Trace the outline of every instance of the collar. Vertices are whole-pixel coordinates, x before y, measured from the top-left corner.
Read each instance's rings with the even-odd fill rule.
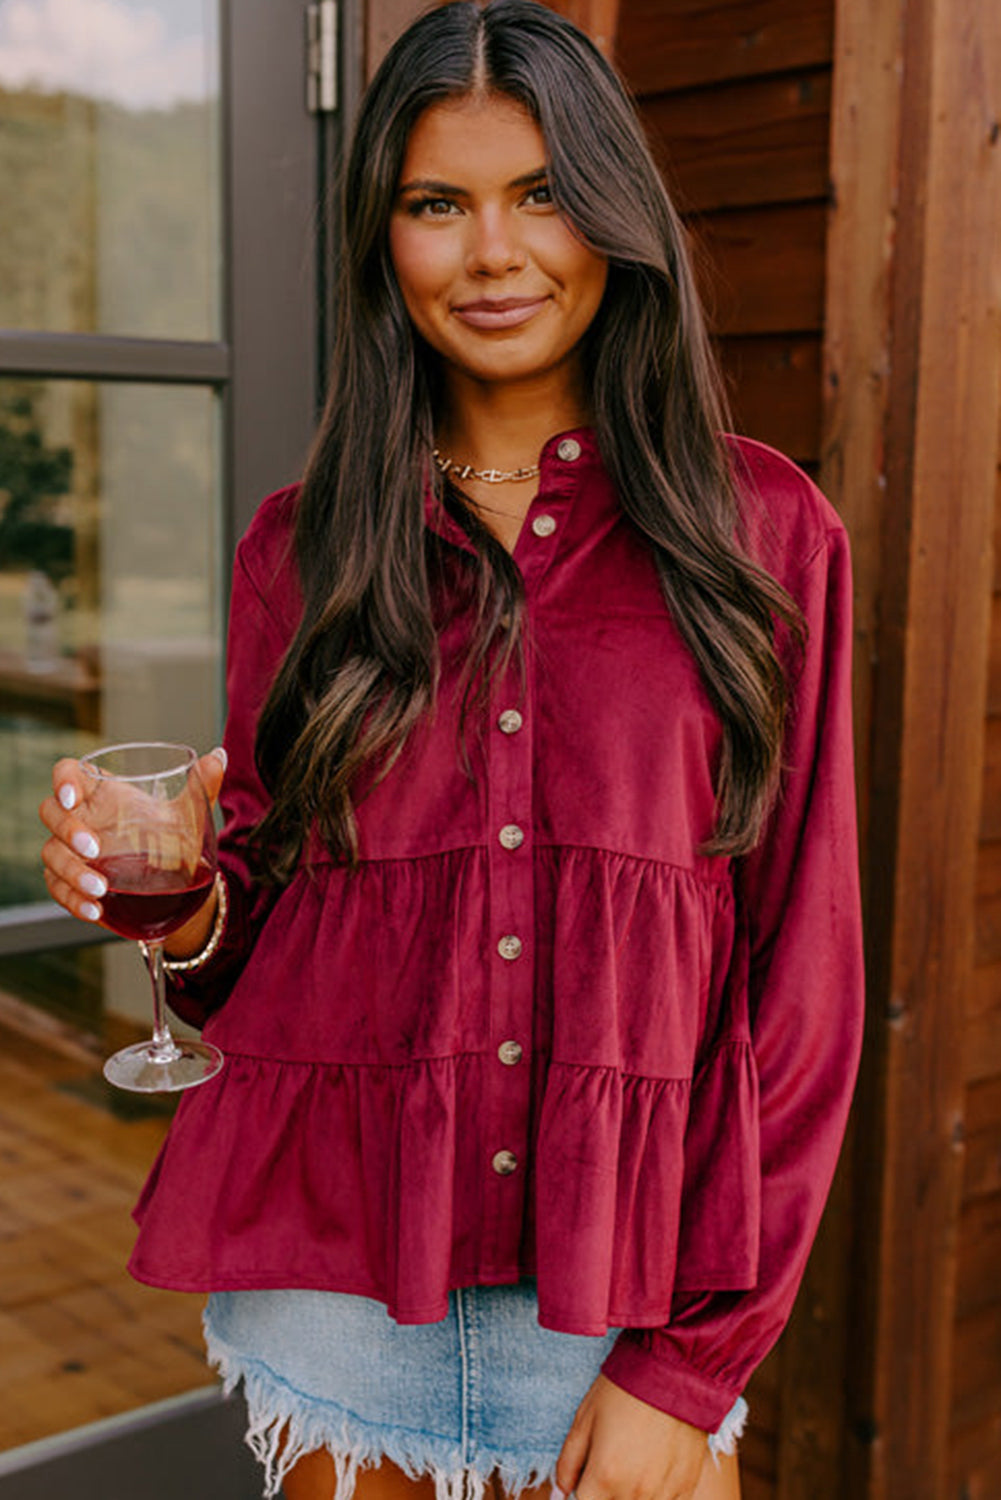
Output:
[[[603,467],[596,434],[593,428],[584,425],[554,434],[543,446],[538,459],[540,471],[536,494],[532,502],[533,509],[547,499],[576,488],[574,480]],[[434,492],[429,465],[425,478],[424,506],[426,526],[448,542],[469,553],[475,552],[468,537],[448,513]]]

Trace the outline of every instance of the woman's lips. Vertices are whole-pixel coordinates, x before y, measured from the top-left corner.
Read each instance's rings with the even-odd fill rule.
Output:
[[[453,310],[456,316],[471,326],[482,329],[503,329],[517,326],[529,320],[549,299],[543,296],[530,299],[485,299],[455,306]]]

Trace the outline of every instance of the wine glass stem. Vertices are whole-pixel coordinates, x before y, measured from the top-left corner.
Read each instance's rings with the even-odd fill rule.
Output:
[[[165,1062],[175,1060],[180,1054],[170,1032],[166,1019],[164,953],[162,942],[152,942],[148,944],[149,970],[153,993],[153,1034],[151,1049],[154,1060]]]

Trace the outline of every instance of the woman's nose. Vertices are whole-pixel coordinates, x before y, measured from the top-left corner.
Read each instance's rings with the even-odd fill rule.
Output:
[[[495,276],[522,268],[525,263],[525,253],[510,215],[501,211],[488,209],[470,217],[470,236],[467,251],[467,270],[472,274]]]

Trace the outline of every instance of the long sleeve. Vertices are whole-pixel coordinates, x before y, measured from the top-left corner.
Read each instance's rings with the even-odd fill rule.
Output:
[[[757,1366],[778,1338],[790,1314],[833,1177],[856,1077],[862,1039],[863,975],[851,718],[851,583],[847,539],[836,524],[800,570],[794,591],[805,615],[808,633],[786,738],[782,792],[762,840],[737,873],[737,889],[749,945],[748,1016],[759,1089],[761,1210],[757,1285],[748,1292],[675,1293],[670,1322],[663,1328],[623,1330],[602,1368],[608,1378],[650,1404],[709,1431],[716,1428]]]
[[[172,1010],[193,1025],[202,1026],[210,1013],[224,1003],[249,956],[257,934],[275,898],[275,893],[254,883],[247,855],[247,838],[268,807],[269,798],[256,769],[254,745],[258,717],[287,644],[247,560],[257,533],[252,532],[237,551],[232,584],[227,651],[227,695],[229,708],[223,743],[229,759],[220,799],[225,821],[219,839],[219,864],[227,886],[229,909],[222,940],[213,957],[201,968],[171,977],[168,996]]]

